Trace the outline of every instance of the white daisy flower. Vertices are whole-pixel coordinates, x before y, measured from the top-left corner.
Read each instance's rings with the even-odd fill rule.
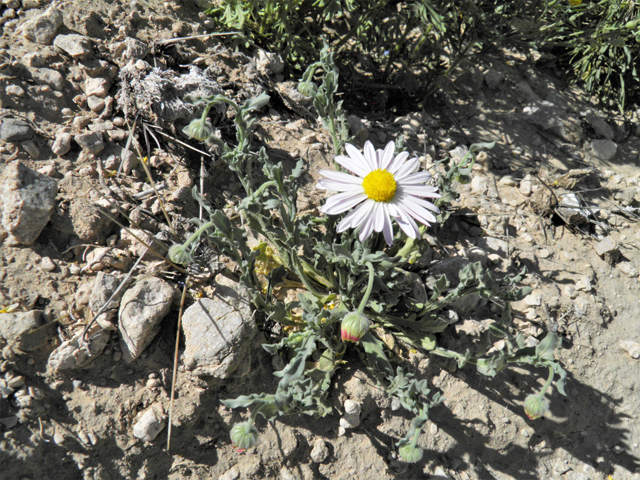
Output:
[[[349,156],[338,156],[334,159],[343,167],[358,176],[334,171],[320,170],[320,174],[327,178],[319,180],[316,188],[340,192],[328,199],[319,211],[329,215],[336,215],[355,208],[341,220],[336,231],[340,233],[350,228],[360,228],[359,237],[361,241],[367,239],[373,231],[382,232],[388,245],[392,245],[393,237],[392,216],[409,237],[417,238],[420,233],[415,220],[428,226],[437,220],[431,212],[439,213],[439,208],[422,198],[440,198],[436,188],[425,184],[432,176],[427,172],[413,173],[419,162],[415,157],[408,160],[409,152],[403,152],[394,157],[394,142],[389,142],[384,149],[375,150],[371,142],[367,141],[364,147],[364,156],[357,148],[350,144],[346,144],[345,150]]]

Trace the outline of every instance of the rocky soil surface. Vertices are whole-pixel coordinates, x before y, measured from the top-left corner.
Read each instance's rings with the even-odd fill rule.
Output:
[[[276,388],[272,374],[282,360],[261,350],[264,333],[257,329],[245,296],[220,258],[210,251],[196,276],[199,282],[186,296],[169,449],[166,441],[179,306],[185,274],[162,261],[166,248],[192,231],[188,220],[200,214],[190,188],[200,184],[216,207],[227,208],[237,200],[242,187],[202,146],[187,139],[180,130],[198,112],[184,100],[185,95],[223,93],[240,102],[267,91],[271,105],[260,113],[259,140],[273,157],[288,161],[305,158],[310,176],[304,200],[311,209],[322,199],[313,186],[317,170],[331,164],[332,143],[291,82],[284,81],[279,56],[260,52],[238,52],[225,46],[224,35],[179,39],[213,33],[212,24],[195,1],[164,2],[2,0],[0,50],[0,323],[0,477],[10,479],[209,479],[509,479],[640,480],[640,275],[640,123],[637,114],[623,116],[597,107],[585,95],[529,58],[510,51],[475,58],[475,64],[456,74],[452,91],[426,112],[350,111],[351,130],[360,146],[368,138],[378,147],[400,135],[428,169],[443,156],[462,157],[471,143],[496,141],[496,147],[480,154],[471,183],[457,186],[461,194],[448,221],[430,231],[429,267],[421,272],[424,281],[446,272],[453,279],[464,265],[474,260],[497,272],[516,272],[526,265],[532,293],[514,306],[516,327],[534,346],[548,329],[563,336],[559,356],[568,371],[567,398],[552,394],[550,414],[534,422],[525,417],[521,403],[543,383],[526,368],[512,368],[491,379],[388,340],[398,358],[445,395],[445,405],[434,409],[421,441],[426,456],[414,466],[398,462],[394,444],[410,422],[363,371],[355,354],[337,377],[330,399],[337,413],[324,419],[289,417],[259,424],[259,444],[240,455],[232,448],[228,431],[245,413],[224,408],[218,400]],[[438,340],[456,350],[478,335],[501,308],[478,298],[456,305],[450,314],[455,322]],[[222,129],[230,125],[226,110],[216,112]],[[224,319],[212,330],[207,318]],[[351,428],[340,428],[343,413]]]

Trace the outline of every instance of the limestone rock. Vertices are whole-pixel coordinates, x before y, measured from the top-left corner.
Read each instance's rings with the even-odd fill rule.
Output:
[[[51,148],[54,154],[60,156],[64,155],[70,151],[71,145],[71,133],[64,132],[57,135],[55,140]]]
[[[96,276],[89,300],[89,307],[94,314],[98,312],[117,289],[122,281],[120,277],[100,271]],[[115,318],[117,314],[121,299],[125,290],[121,289],[118,295],[113,298],[103,313],[96,320],[101,327],[106,330],[116,330],[117,328],[111,323],[111,319]]]
[[[0,336],[6,340],[10,344],[14,344],[20,349],[20,336],[42,325],[42,312],[38,310],[32,310],[34,311],[22,312],[4,313],[0,314]]]
[[[43,13],[32,18],[23,24],[20,28],[21,34],[27,39],[43,45],[50,45],[55,37],[57,30],[63,25],[63,16],[57,7],[51,6]]]
[[[167,314],[171,308],[174,292],[174,287],[160,278],[152,277],[141,280],[125,292],[121,301],[119,312],[119,329],[121,336],[120,344],[125,361],[130,362],[137,358],[153,339],[160,329],[160,322]]]
[[[154,440],[157,436],[166,426],[166,416],[161,405],[156,403],[137,416],[132,431],[134,437],[150,442]]]
[[[80,134],[75,136],[75,140],[80,146],[84,150],[94,155],[100,153],[105,147],[105,146],[101,132],[89,132],[91,133]]]
[[[79,368],[84,366],[101,354],[108,342],[111,334],[106,330],[102,330],[97,324],[87,334],[88,343],[84,344],[81,340],[81,332],[63,343],[50,354],[48,361],[48,366],[55,371]]]
[[[30,169],[18,161],[7,166],[0,177],[0,204],[1,226],[9,235],[6,241],[8,245],[30,245],[35,241],[49,220],[54,206],[54,202],[57,190],[57,181]]]
[[[65,52],[73,58],[79,60],[87,59],[92,53],[92,47],[90,39],[85,36],[77,34],[69,34],[67,35],[58,35],[54,41],[54,46]]]
[[[247,295],[238,285],[224,280],[218,275],[215,281],[228,283],[234,286],[216,285],[216,298],[212,299],[204,298],[200,299],[185,311],[182,320],[186,346],[183,359],[186,366],[200,374],[211,375],[220,378],[227,378],[242,363],[250,359],[252,340],[256,333],[256,327],[252,317]]]

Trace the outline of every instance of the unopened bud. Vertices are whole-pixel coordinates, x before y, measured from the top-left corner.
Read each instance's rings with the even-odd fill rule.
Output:
[[[300,82],[298,86],[298,91],[303,95],[308,97],[316,93],[317,91],[317,87],[314,83],[310,82]]]
[[[182,245],[174,245],[169,248],[168,254],[169,258],[172,262],[182,265],[187,265],[193,261],[192,255],[190,253],[187,248]]]
[[[241,453],[256,444],[258,432],[254,426],[252,421],[249,421],[236,424],[232,427],[230,434],[233,446],[237,451]]]
[[[410,444],[408,444],[399,448],[400,458],[405,462],[410,463],[414,463],[418,462],[422,459],[423,455],[423,450],[420,448]]]
[[[366,334],[369,329],[370,323],[369,319],[364,315],[357,312],[351,312],[343,318],[341,326],[341,336],[343,341],[347,341],[358,342]]]
[[[533,420],[538,418],[545,414],[549,409],[549,404],[547,400],[535,394],[532,394],[525,398],[524,407],[525,413],[529,419]]]
[[[209,137],[213,135],[213,130],[211,126],[207,120],[203,121],[200,119],[193,119],[188,126],[183,129],[183,132],[189,137],[202,142],[206,141]]]

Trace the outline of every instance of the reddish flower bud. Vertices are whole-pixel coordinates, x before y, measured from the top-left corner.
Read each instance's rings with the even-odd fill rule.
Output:
[[[532,394],[525,399],[524,406],[525,413],[529,419],[533,420],[538,418],[545,414],[549,409],[549,404],[547,400],[537,395]]]
[[[366,334],[369,329],[370,323],[369,319],[364,315],[357,312],[351,312],[343,318],[341,326],[341,336],[343,341],[348,341],[357,342]]]

